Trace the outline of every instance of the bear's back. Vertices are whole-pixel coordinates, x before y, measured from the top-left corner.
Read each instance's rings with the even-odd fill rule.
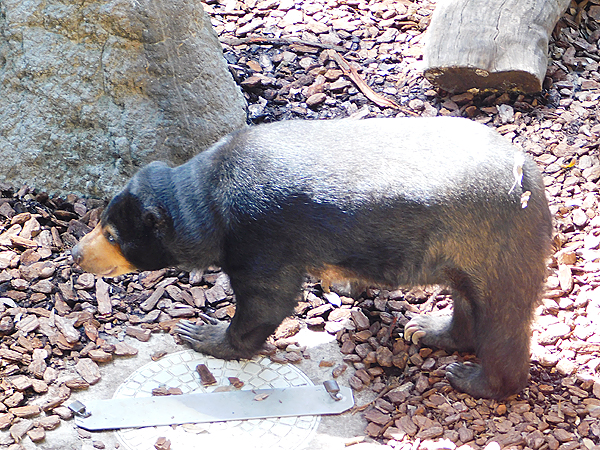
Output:
[[[501,136],[485,126],[461,118],[404,118],[400,119],[385,119],[314,121],[285,121],[246,128],[229,137],[214,150],[218,155],[220,179],[257,198],[281,197],[281,193],[301,192],[317,202],[359,202],[400,198],[420,202],[448,202],[466,194],[490,197],[499,192],[508,193],[515,181],[515,166],[521,158],[533,174],[537,184],[541,183],[535,164]]]

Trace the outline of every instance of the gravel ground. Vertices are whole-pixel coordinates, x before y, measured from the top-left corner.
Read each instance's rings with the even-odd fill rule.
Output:
[[[423,35],[436,2],[427,1],[337,1],[249,0],[207,4],[206,8],[222,40],[226,58],[249,103],[250,121],[256,123],[294,118],[309,119],[457,115],[487,124],[532,155],[543,170],[556,231],[546,290],[533,328],[531,378],[526,390],[504,402],[478,400],[452,390],[443,376],[446,365],[473,357],[418,347],[401,339],[403,326],[413,313],[451,310],[451,296],[440,286],[391,291],[371,287],[353,300],[343,285],[325,293],[317,280],[308,279],[296,313],[276,333],[267,352],[275,361],[295,363],[308,355],[294,341],[294,332],[306,326],[336,335],[347,364],[331,368],[334,375],[346,370],[354,372],[350,382],[355,390],[372,389],[380,395],[373,403],[359,408],[369,422],[363,436],[394,448],[411,449],[499,448],[569,450],[600,450],[600,218],[598,202],[600,159],[598,148],[600,83],[598,41],[600,37],[600,0],[574,2],[556,27],[550,47],[551,60],[543,94],[535,96],[484,93],[452,95],[434,88],[420,73]],[[20,449],[20,438],[43,441],[44,433],[70,417],[63,404],[72,390],[84,389],[101,379],[101,366],[114,358],[136,354],[129,346],[107,344],[107,337],[129,335],[146,342],[152,333],[169,332],[178,319],[197,317],[199,310],[224,321],[235,313],[234,298],[226,276],[216,268],[192,274],[171,269],[103,280],[77,270],[69,260],[68,249],[97,223],[104,202],[73,197],[51,198],[44,194],[0,185],[0,431],[0,448]]]

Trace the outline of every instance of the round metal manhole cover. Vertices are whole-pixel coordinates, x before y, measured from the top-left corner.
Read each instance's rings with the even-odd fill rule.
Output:
[[[151,362],[132,373],[116,391],[113,398],[142,397],[150,397],[153,389],[163,386],[180,388],[184,394],[207,392],[211,392],[220,386],[230,386],[228,377],[236,377],[245,383],[242,389],[263,389],[308,386],[314,385],[309,378],[297,368],[290,364],[282,365],[261,357],[246,361],[226,361],[203,355],[190,349],[165,356],[156,362]],[[170,440],[172,449],[184,449],[188,450],[217,448],[221,450],[246,450],[257,449],[290,450],[299,449],[307,445],[314,435],[320,421],[320,416],[293,417],[243,420],[208,423],[150,427],[118,430],[115,434],[125,450],[155,450],[154,445],[159,437],[164,437]],[[217,380],[215,385],[206,387],[202,385],[195,369],[198,364],[205,364]]]

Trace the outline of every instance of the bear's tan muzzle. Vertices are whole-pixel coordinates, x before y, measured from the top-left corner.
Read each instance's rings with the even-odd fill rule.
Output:
[[[103,276],[114,277],[138,270],[124,256],[119,245],[111,242],[107,239],[108,231],[99,223],[91,232],[84,236],[76,246],[71,251],[75,263],[88,272]]]

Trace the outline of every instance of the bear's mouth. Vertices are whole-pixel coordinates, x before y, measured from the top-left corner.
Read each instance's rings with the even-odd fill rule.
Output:
[[[115,266],[101,273],[98,273],[98,275],[103,276],[110,277],[114,277],[122,274],[123,273],[113,274],[117,272],[118,272],[119,268],[118,266]]]
[[[103,271],[97,272],[93,272],[99,276],[110,277],[115,277],[136,271],[138,270],[131,266],[114,265],[110,268]]]

